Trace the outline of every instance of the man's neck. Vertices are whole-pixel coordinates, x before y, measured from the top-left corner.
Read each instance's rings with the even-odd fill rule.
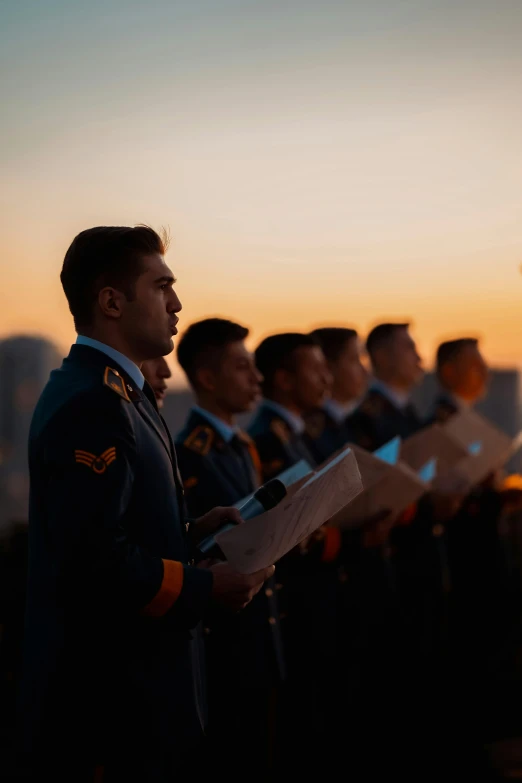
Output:
[[[458,392],[444,386],[441,386],[443,396],[449,400],[455,403],[459,409],[464,409],[473,407],[477,400],[475,399],[470,399],[463,395],[458,393]]]
[[[197,395],[196,398],[198,406],[207,411],[228,425],[233,427],[235,424],[235,415],[229,411],[224,410],[215,400],[209,399],[203,396]]]
[[[378,383],[382,384],[392,391],[398,395],[402,396],[406,396],[411,394],[413,390],[413,386],[402,383],[394,378],[387,378],[375,373],[374,377]]]
[[[140,368],[144,360],[142,357],[138,357],[130,348],[126,341],[122,340],[119,335],[109,334],[100,330],[93,329],[91,330],[82,330],[77,334],[95,340],[117,351],[126,357]]]
[[[289,399],[282,395],[274,394],[265,398],[270,401],[271,401],[284,408],[294,415],[301,418],[304,416],[305,411],[304,411],[290,399]]]
[[[352,398],[333,388],[331,392],[330,397],[334,402],[343,407],[357,406],[358,398]]]

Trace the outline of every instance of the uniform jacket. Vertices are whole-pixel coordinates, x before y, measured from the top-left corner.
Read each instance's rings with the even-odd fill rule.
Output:
[[[24,673],[21,700],[27,747],[37,757],[70,754],[75,759],[91,759],[99,765],[119,754],[146,770],[150,761],[150,777],[143,772],[143,780],[164,781],[180,763],[180,754],[199,742],[202,730],[193,663],[191,634],[209,604],[213,578],[209,571],[192,567],[183,508],[183,492],[173,446],[148,384],[142,393],[120,367],[107,364],[108,357],[96,349],[75,344],[59,369],[53,372],[35,410],[30,433],[29,456],[31,482],[29,527],[30,549]]]
[[[347,420],[346,424],[349,430],[350,440],[369,451],[374,451],[387,443],[395,437],[399,436],[404,440],[419,430],[422,424],[413,407],[409,405],[404,409],[399,409],[384,393],[377,389],[370,389],[362,403]]]
[[[299,435],[293,432],[288,423],[267,405],[261,404],[248,429],[249,434],[255,442],[261,461],[264,482],[304,459],[313,467],[316,463],[306,434]]]
[[[230,688],[235,684],[247,688],[264,688],[278,678],[284,679],[286,672],[281,638],[278,582],[273,577],[240,614],[211,611],[206,619],[207,647],[210,682],[210,709],[212,717],[212,696],[220,685]],[[197,411],[192,411],[184,428],[176,438],[176,446],[189,514],[196,516],[202,515],[215,506],[234,505],[257,489],[262,483],[260,460],[255,445],[248,435],[240,430],[228,444],[209,420]]]

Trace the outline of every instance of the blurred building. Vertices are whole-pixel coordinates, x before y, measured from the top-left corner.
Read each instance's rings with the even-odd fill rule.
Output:
[[[14,522],[27,520],[29,482],[28,477],[27,446],[30,423],[35,404],[53,369],[60,365],[61,357],[56,347],[45,339],[28,336],[16,336],[0,341],[0,535]]]

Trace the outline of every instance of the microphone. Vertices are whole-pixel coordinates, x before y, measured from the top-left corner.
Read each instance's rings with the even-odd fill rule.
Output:
[[[256,490],[238,509],[244,521],[251,519],[275,507],[287,495],[287,490],[283,482],[276,478],[269,481]],[[198,546],[201,553],[206,555],[217,545],[215,539],[215,533],[203,539]],[[237,526],[233,523],[226,523],[216,532],[220,533],[233,528]]]

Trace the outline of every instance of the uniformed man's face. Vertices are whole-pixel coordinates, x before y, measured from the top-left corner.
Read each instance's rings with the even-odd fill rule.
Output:
[[[141,366],[141,370],[146,380],[152,388],[159,408],[163,407],[165,397],[167,389],[167,380],[172,374],[168,364],[164,357],[158,357],[158,358],[145,361]]]
[[[489,375],[488,367],[477,346],[469,345],[463,347],[457,356],[442,369],[442,379],[445,386],[456,395],[469,402],[474,402],[482,398],[486,393]]]
[[[305,413],[321,406],[331,387],[332,379],[327,363],[321,348],[314,346],[302,346],[295,351],[294,358],[294,372],[288,374],[290,382],[290,391],[296,405]]]
[[[255,365],[254,358],[241,340],[227,344],[220,353],[219,359],[214,369],[206,371],[206,386],[221,408],[232,416],[252,410],[260,398],[262,377]]]
[[[388,347],[381,349],[383,360],[387,365],[389,380],[394,383],[404,388],[411,388],[421,381],[423,375],[422,362],[416,348],[416,344],[409,333],[407,329],[401,329],[396,331],[391,340]]]
[[[167,355],[173,350],[173,336],[177,333],[178,313],[182,307],[173,287],[175,281],[174,276],[161,255],[157,254],[143,258],[143,272],[138,278],[135,285],[134,298],[130,301],[126,301],[125,306],[122,310],[122,325],[125,331],[125,336],[137,357],[143,361]]]
[[[348,340],[342,353],[336,361],[328,364],[333,377],[332,394],[335,398],[343,402],[355,401],[361,397],[364,393],[367,385],[368,375],[367,371],[362,362],[360,344],[358,338],[354,337]]]

